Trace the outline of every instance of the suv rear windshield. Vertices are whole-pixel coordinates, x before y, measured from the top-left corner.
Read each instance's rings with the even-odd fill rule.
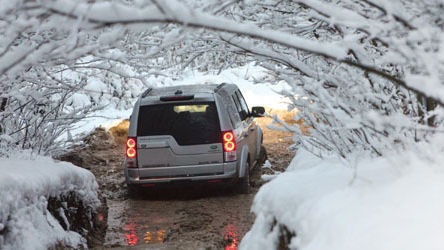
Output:
[[[214,102],[194,102],[192,103],[176,103],[142,106],[139,111],[137,135],[142,136],[169,135],[173,136],[179,145],[191,145],[216,143],[221,142],[221,135],[217,110]]]

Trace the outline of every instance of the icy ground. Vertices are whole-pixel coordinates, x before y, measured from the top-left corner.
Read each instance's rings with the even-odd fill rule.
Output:
[[[66,162],[58,162],[48,157],[32,156],[24,153],[0,160],[0,249],[46,249],[60,242],[62,246],[86,247],[86,240],[78,233],[71,231],[65,231],[60,224],[48,210],[48,197],[59,197],[73,191],[82,202],[93,208],[97,207],[100,203],[97,197],[98,186],[92,173]]]
[[[299,151],[286,171],[261,188],[255,198],[252,209],[257,216],[254,224],[241,243],[241,249],[275,249],[278,244],[288,245],[290,249],[307,250],[358,250],[441,250],[444,245],[444,173],[443,136],[437,136],[433,142],[419,144],[402,152],[387,152],[384,157],[372,158],[357,154],[354,160],[346,162],[331,156],[322,160],[303,150]],[[291,237],[287,243],[282,235],[282,228],[286,228]]]

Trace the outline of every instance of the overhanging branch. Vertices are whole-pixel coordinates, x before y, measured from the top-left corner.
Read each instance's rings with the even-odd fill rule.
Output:
[[[360,63],[347,58],[347,49],[337,44],[319,42],[273,30],[265,30],[258,27],[256,25],[239,23],[222,17],[217,17],[191,10],[180,3],[170,0],[168,3],[181,6],[181,8],[176,7],[175,9],[180,9],[182,13],[176,13],[173,18],[170,12],[167,16],[164,11],[158,7],[157,9],[149,8],[146,12],[148,16],[143,16],[143,10],[138,12],[138,15],[133,15],[136,17],[126,16],[122,17],[117,14],[112,18],[108,12],[107,18],[102,18],[96,13],[90,13],[86,12],[81,14],[73,11],[69,12],[52,6],[45,6],[51,13],[64,16],[75,19],[80,17],[92,24],[98,25],[94,28],[99,28],[120,25],[128,25],[148,23],[172,23],[194,28],[204,28],[219,32],[225,32],[239,35],[243,35],[257,39],[278,44],[334,60],[363,70],[379,76],[420,96],[426,96],[440,105],[444,107],[444,102],[438,98],[430,96],[423,91],[410,86],[403,80],[395,77],[384,71],[373,66]],[[162,5],[166,3],[157,2],[158,4]]]

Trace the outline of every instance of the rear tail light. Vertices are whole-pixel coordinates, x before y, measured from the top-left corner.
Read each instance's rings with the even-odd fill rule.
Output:
[[[226,132],[222,132],[223,145],[224,153],[224,160],[225,162],[234,161],[236,160],[236,142],[234,137],[234,133],[231,131],[224,131]]]
[[[128,137],[126,145],[126,154],[127,158],[136,158],[137,149],[136,148],[136,138],[130,137]]]
[[[131,168],[132,167],[137,167],[137,163],[136,159],[137,155],[137,141],[135,137],[129,137],[127,138],[126,147],[126,154],[127,162],[126,160],[127,167]]]

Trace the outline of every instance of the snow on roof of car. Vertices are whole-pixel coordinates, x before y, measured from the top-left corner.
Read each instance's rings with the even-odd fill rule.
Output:
[[[177,94],[178,91],[180,91],[180,94],[185,94],[208,93],[213,93],[219,88],[223,86],[226,86],[230,88],[233,88],[237,85],[231,84],[210,84],[206,83],[204,84],[198,84],[180,85],[164,87],[158,87],[146,90],[142,95],[141,97],[144,98],[150,96],[158,96],[173,95]]]
[[[220,84],[192,84],[190,85],[181,85],[165,87],[158,88],[154,88],[150,91],[149,95],[153,96],[162,95],[173,95],[179,90],[183,92],[184,94],[187,93],[214,93],[214,89]]]

